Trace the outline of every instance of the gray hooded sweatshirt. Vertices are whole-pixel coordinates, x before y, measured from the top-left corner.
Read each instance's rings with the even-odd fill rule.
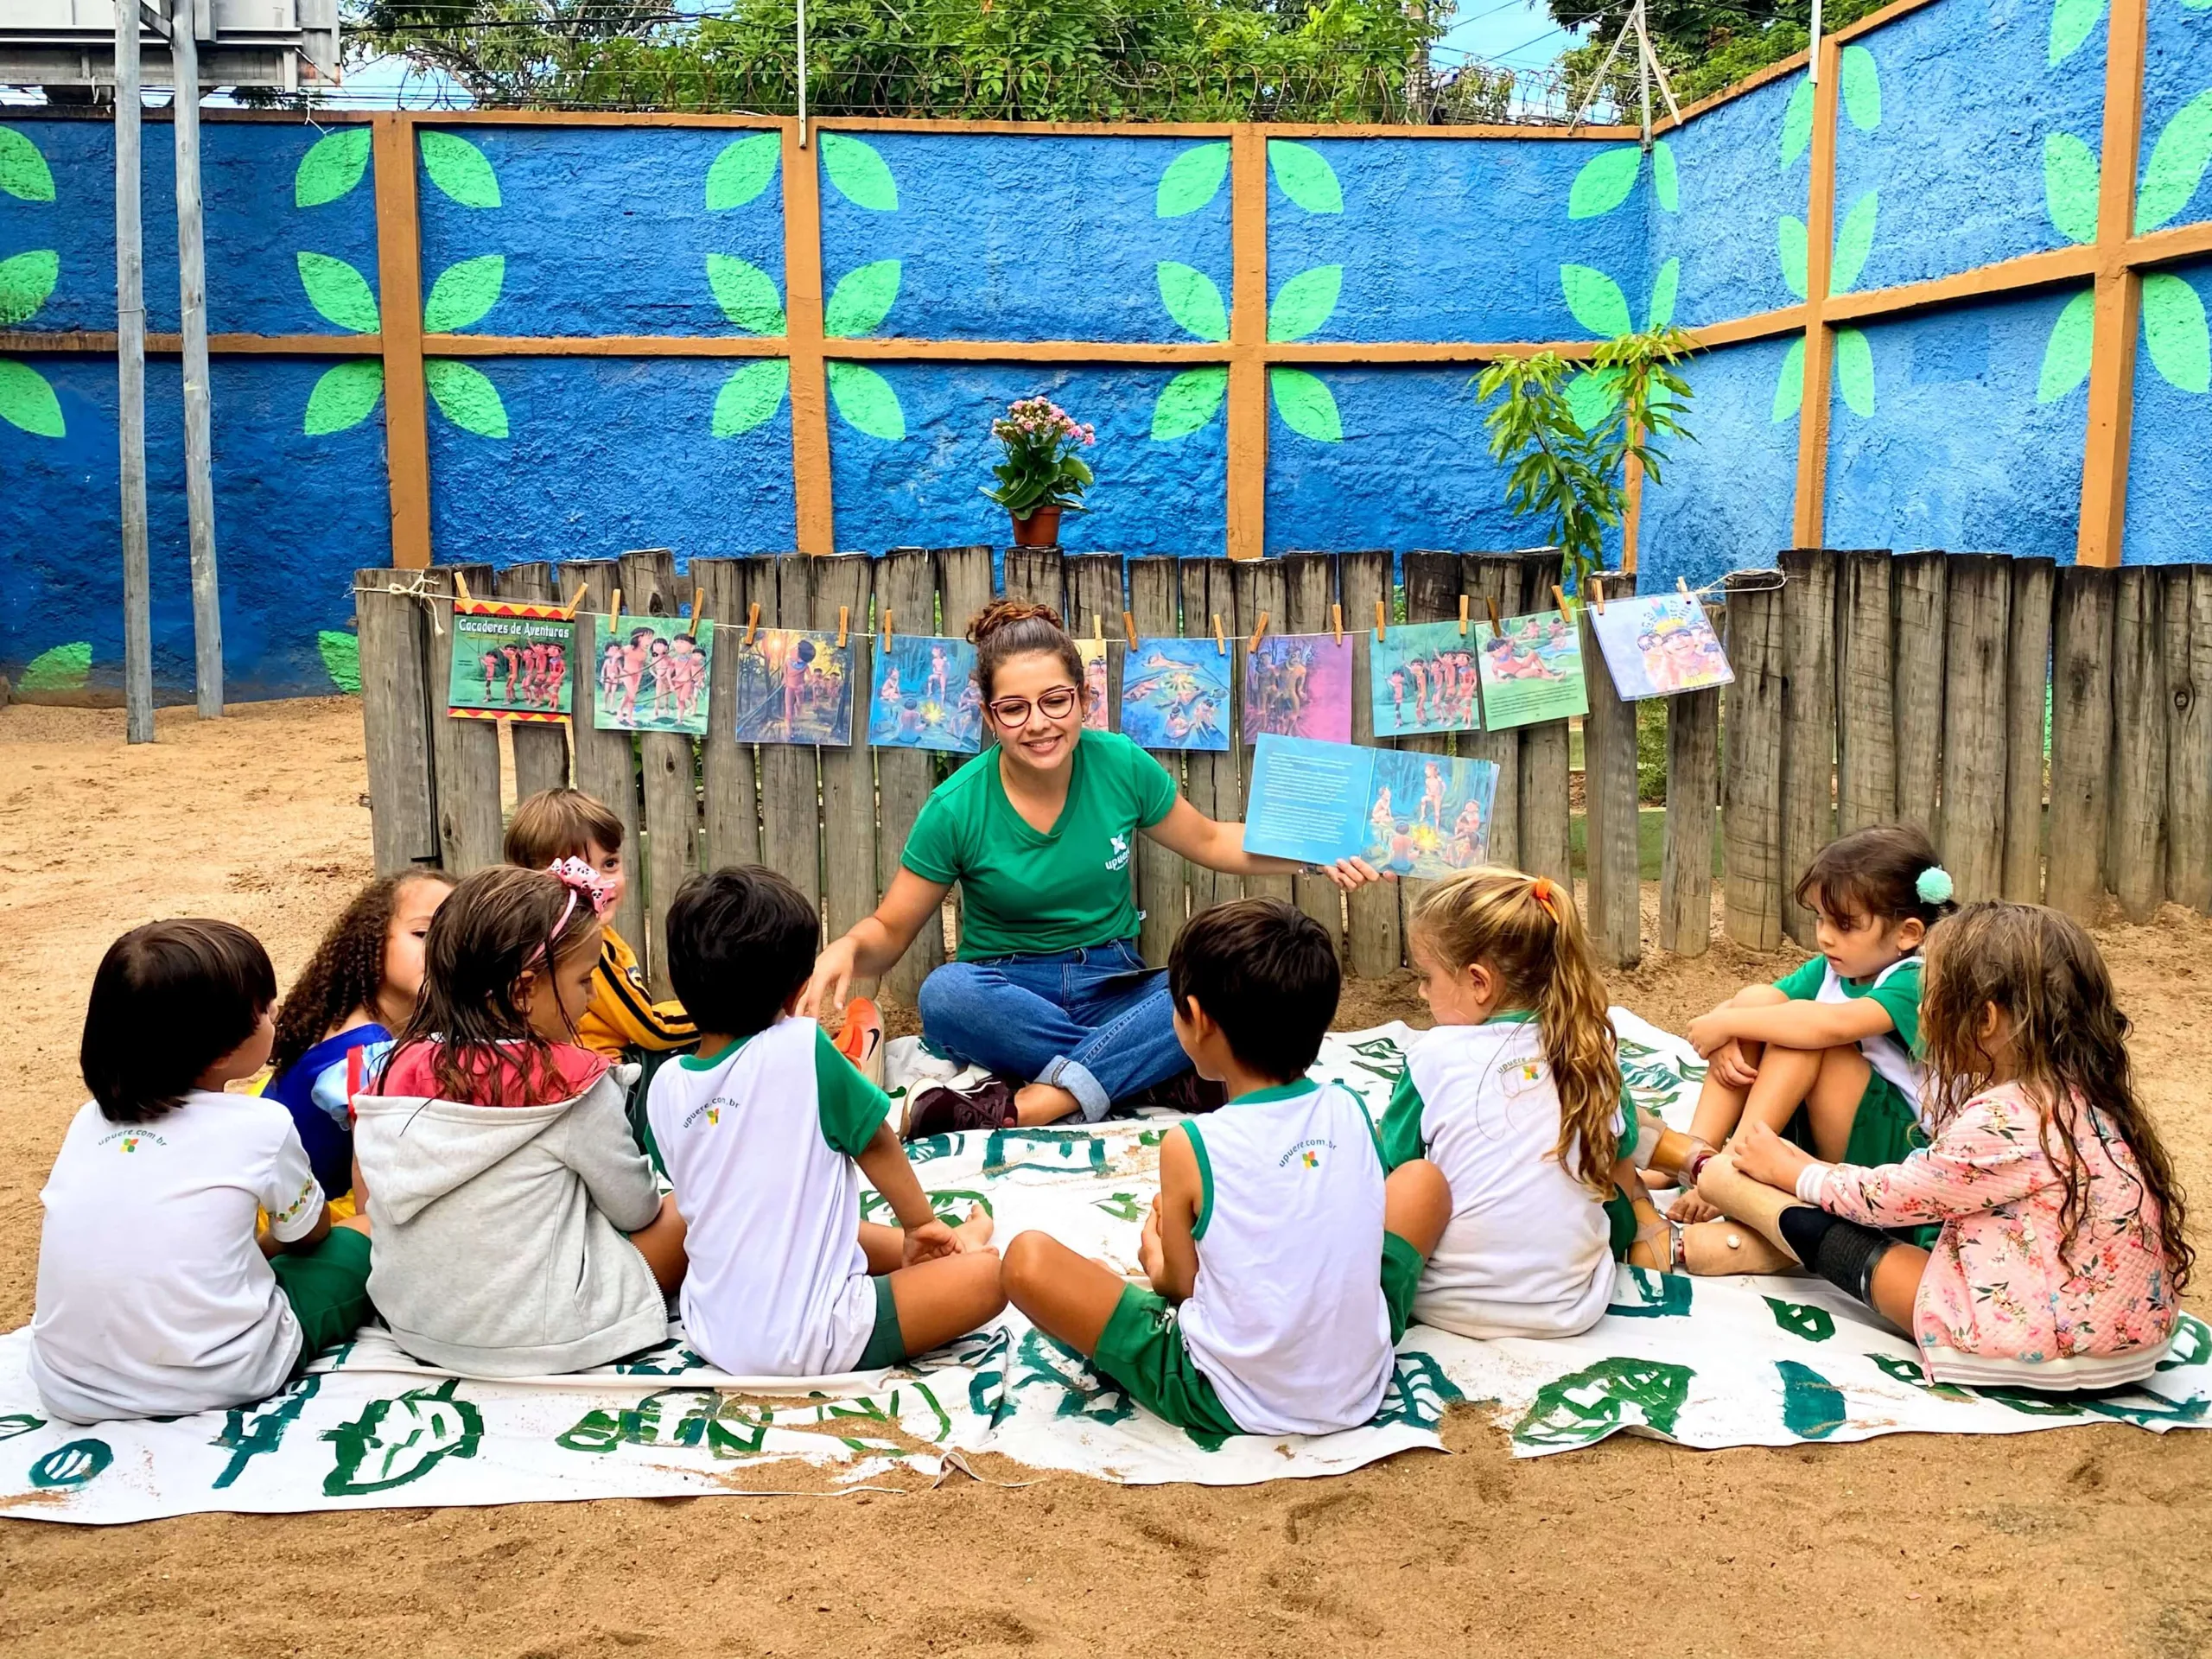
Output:
[[[491,1377],[560,1374],[593,1367],[664,1340],[664,1300],[643,1254],[624,1236],[652,1222],[659,1202],[652,1167],[630,1135],[623,1103],[637,1068],[621,1065],[602,1074],[578,1096],[538,1106],[486,1107],[421,1095],[358,1096],[354,1141],[373,1230],[369,1294],[399,1347],[424,1363],[463,1374]]]

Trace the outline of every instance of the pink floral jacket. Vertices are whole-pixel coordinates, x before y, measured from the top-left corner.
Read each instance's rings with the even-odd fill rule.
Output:
[[[2024,1089],[2007,1084],[1971,1098],[1925,1148],[1891,1166],[1827,1167],[1815,1195],[1823,1209],[1847,1219],[1882,1229],[1940,1222],[1942,1229],[1918,1291],[1914,1333],[1934,1381],[2053,1389],[2098,1389],[2147,1376],[2164,1356],[2177,1313],[2177,1299],[2158,1235],[2159,1207],[2141,1185],[2132,1150],[2076,1098],[2069,1115],[2083,1123],[2076,1142],[2089,1180],[2069,1262],[2061,1262],[2063,1177],[2045,1156],[2039,1138],[2044,1113]]]

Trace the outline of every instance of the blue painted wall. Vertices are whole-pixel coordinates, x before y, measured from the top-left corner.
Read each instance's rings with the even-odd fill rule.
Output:
[[[1803,147],[1783,161],[1785,113],[1803,79],[1801,73],[1771,83],[1700,116],[1669,138],[1679,184],[1679,210],[1671,213],[1656,207],[1649,213],[1649,268],[1656,276],[1669,260],[1678,261],[1675,322],[1690,327],[1786,307],[1798,299],[1786,284],[1777,245],[1777,224],[1784,214],[1803,219],[1809,181],[1809,156]]]
[[[1774,340],[1727,347],[1693,359],[1686,372],[1693,394],[1687,420],[1698,442],[1670,442],[1658,485],[1646,484],[1643,496],[1638,554],[1638,588],[1644,591],[1667,590],[1685,577],[1694,587],[1708,586],[1731,569],[1772,565],[1779,551],[1790,545],[1799,428],[1795,404],[1781,422],[1772,419],[1776,389],[1788,351],[1787,342]]]
[[[2133,431],[2124,531],[2125,563],[2196,563],[2207,560],[2206,524],[2208,503],[2212,503],[2212,392],[2173,355],[2165,359],[2182,384],[2164,369],[2145,340],[2137,351]],[[2212,260],[2175,267],[2164,276],[2186,283],[2200,310],[2212,307]],[[2178,310],[2186,315],[2188,301],[2175,294]]]

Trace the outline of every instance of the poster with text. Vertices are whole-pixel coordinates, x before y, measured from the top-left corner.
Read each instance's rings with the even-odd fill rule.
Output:
[[[453,717],[542,722],[565,721],[571,712],[571,658],[576,629],[572,616],[556,607],[518,602],[455,599],[454,604],[448,711]]]
[[[1587,694],[1579,630],[1555,609],[1503,620],[1495,635],[1487,623],[1476,625],[1484,716],[1487,726],[1493,730],[1583,715],[1588,711]]]
[[[964,639],[893,635],[876,652],[868,741],[874,746],[972,753],[980,748],[983,721],[981,693],[976,677],[976,648]]]
[[[1620,697],[1630,702],[1732,683],[1732,670],[1702,605],[1693,596],[1678,593],[1608,601],[1604,610],[1591,612],[1592,626]]]
[[[1473,632],[1463,633],[1458,621],[1388,626],[1382,639],[1370,641],[1370,699],[1375,735],[1379,738],[1424,733],[1478,729],[1478,675]]]
[[[1231,658],[1215,639],[1144,636],[1126,656],[1123,668],[1122,730],[1130,738],[1147,749],[1222,752],[1229,750]]]
[[[709,676],[715,635],[710,620],[694,624],[687,618],[624,616],[617,620],[612,635],[600,637],[594,665],[594,724],[598,729],[704,735],[709,715]]]
[[[846,747],[850,743],[852,694],[850,647],[838,645],[836,633],[760,628],[749,644],[736,636],[724,645],[736,651],[734,730],[737,741]]]
[[[1490,762],[1263,734],[1255,747],[1251,791],[1246,811],[1244,848],[1249,852],[1320,865],[1357,855],[1385,874],[1431,879],[1485,862],[1497,767]]]
[[[1351,737],[1352,641],[1329,634],[1265,636],[1245,657],[1242,733],[1248,747],[1265,733],[1345,743]]]
[[[1103,731],[1109,729],[1109,688],[1107,642],[1103,639],[1090,638],[1075,640],[1084,668],[1084,725],[1086,729]]]

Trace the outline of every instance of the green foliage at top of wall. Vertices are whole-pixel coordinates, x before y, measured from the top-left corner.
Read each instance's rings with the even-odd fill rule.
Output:
[[[780,159],[780,135],[772,131],[734,139],[720,151],[709,170],[705,188],[705,205],[711,213],[743,207],[758,197],[774,176]]]
[[[1154,216],[1162,219],[1181,217],[1198,211],[1213,201],[1225,179],[1231,157],[1228,142],[1202,143],[1178,154],[1163,173],[1155,193]]]
[[[501,195],[496,176],[488,159],[474,143],[454,133],[426,129],[418,134],[419,150],[423,168],[432,184],[456,204],[474,208],[491,208],[501,206]]]
[[[0,190],[21,200],[34,201],[52,201],[56,198],[53,175],[41,151],[27,136],[13,128],[0,126]]]
[[[312,144],[302,156],[295,173],[295,204],[302,209],[319,206],[343,198],[359,186],[365,174],[371,153],[371,130],[365,125],[353,125],[328,132]]]

